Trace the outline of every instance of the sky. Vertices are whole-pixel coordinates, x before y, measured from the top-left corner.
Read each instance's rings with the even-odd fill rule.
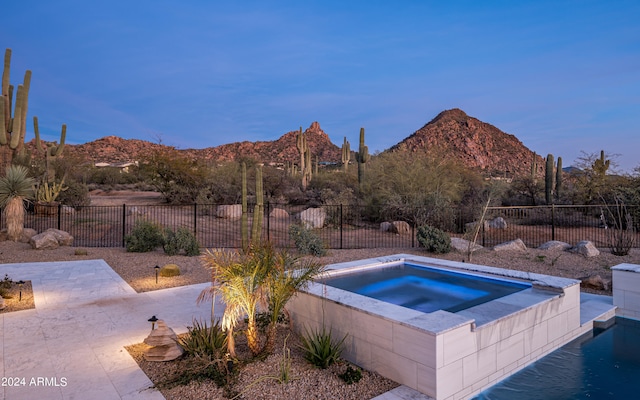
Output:
[[[636,0],[436,1],[323,0],[319,1],[116,0],[104,1],[68,0],[22,0],[6,2],[0,14],[0,47],[12,49],[11,84],[21,84],[26,69],[32,70],[28,118],[38,116],[42,139],[59,141],[61,125],[67,123],[67,143],[81,144],[112,135],[164,143],[181,149],[210,147],[240,141],[275,140],[286,133],[317,121],[338,147],[345,136],[356,149],[361,126],[365,128],[369,153],[385,150],[412,134],[442,111],[455,107],[516,137],[534,152],[562,157],[566,167],[582,156],[605,150],[625,173],[640,165],[640,2]],[[26,140],[34,138],[30,122]]]

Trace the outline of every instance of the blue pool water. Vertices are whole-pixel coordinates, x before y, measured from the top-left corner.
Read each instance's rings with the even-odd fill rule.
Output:
[[[462,310],[529,288],[530,284],[489,278],[481,276],[461,273],[405,263],[400,265],[364,270],[323,279],[324,284],[387,302],[427,313],[439,310],[454,312]]]
[[[596,330],[573,341],[480,394],[476,399],[488,400],[579,399],[640,399],[640,322],[623,318],[616,318],[616,324],[604,331]]]

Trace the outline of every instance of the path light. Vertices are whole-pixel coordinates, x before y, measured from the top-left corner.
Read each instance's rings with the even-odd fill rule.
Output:
[[[19,301],[21,301],[22,297],[22,288],[25,282],[22,280],[21,280],[17,282],[17,283],[19,287]]]
[[[156,284],[158,284],[158,276],[160,268],[157,264],[154,268],[155,272],[155,276]]]
[[[152,325],[152,332],[155,328],[155,324],[158,320],[158,319],[154,314],[152,317],[148,319],[149,323],[150,321]]]

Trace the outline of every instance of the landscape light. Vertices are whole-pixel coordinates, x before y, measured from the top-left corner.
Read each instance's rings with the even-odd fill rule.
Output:
[[[155,328],[155,324],[158,320],[158,319],[154,314],[152,317],[148,319],[149,323],[150,321],[152,325],[152,332]]]
[[[17,282],[19,287],[19,301],[21,301],[22,297],[22,287],[25,282],[22,280],[21,280]]]
[[[155,273],[156,284],[158,284],[158,276],[160,267],[157,265],[154,267]]]

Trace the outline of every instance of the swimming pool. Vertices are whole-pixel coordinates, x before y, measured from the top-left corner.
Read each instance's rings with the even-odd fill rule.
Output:
[[[509,280],[499,279],[434,268],[422,265],[403,263],[383,268],[375,268],[333,276],[322,280],[324,284],[383,301],[427,313],[439,310],[445,310],[453,313],[466,309],[530,288],[531,284]]]
[[[596,329],[578,338],[480,394],[475,399],[490,400],[579,399],[628,399],[637,398],[640,391],[640,321],[617,317],[615,325],[605,330]]]

